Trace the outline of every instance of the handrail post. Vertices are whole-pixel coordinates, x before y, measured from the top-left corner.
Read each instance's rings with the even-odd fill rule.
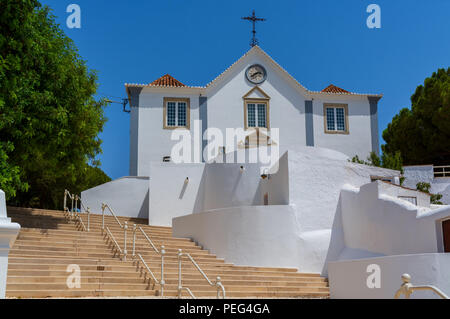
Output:
[[[67,190],[65,190],[64,193],[64,205],[63,209],[65,213],[66,212],[67,204]]]
[[[71,199],[71,215],[70,213],[72,220],[73,218],[74,204],[74,197],[72,194]]]
[[[102,203],[102,232],[105,228],[105,215],[104,217],[105,209],[105,205],[106,204]]]
[[[132,251],[132,255],[133,259],[135,257],[135,253],[136,239],[136,234],[137,226],[135,223],[133,226],[133,242]]]
[[[90,232],[90,210],[88,206],[87,208],[87,221],[88,219],[87,223],[88,223],[87,227],[87,231]]]
[[[221,298],[220,297],[220,292],[222,284],[221,283],[221,277],[218,276],[216,279],[217,296],[217,299]]]
[[[164,295],[164,287],[165,283],[164,276],[164,263],[165,247],[166,246],[162,245],[160,250],[161,258],[161,277],[160,281],[161,291],[161,297],[165,296]]]
[[[182,269],[182,251],[180,248],[178,251],[178,298],[181,299],[182,295],[182,273],[181,275]]]
[[[123,261],[126,261],[127,255],[127,230],[128,228],[127,221],[125,221],[124,225],[123,229],[124,227],[124,240]]]
[[[79,198],[78,195],[75,195],[75,216],[78,211],[78,202]]]

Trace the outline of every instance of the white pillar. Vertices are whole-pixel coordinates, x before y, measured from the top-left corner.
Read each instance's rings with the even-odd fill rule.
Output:
[[[18,234],[20,230],[20,225],[16,223],[11,223],[11,219],[7,217],[5,194],[1,189],[0,192],[0,299],[5,298],[7,278],[8,260],[8,255],[11,248],[15,241]]]

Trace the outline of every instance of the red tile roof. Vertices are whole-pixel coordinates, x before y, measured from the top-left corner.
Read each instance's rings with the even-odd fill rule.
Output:
[[[350,93],[350,92],[336,86],[332,84],[326,88],[321,91],[321,92],[328,93]]]
[[[185,85],[168,74],[167,74],[149,84],[151,86],[159,86],[178,87],[183,87],[187,86]]]

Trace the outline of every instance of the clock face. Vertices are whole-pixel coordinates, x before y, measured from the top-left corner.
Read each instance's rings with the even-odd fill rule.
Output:
[[[255,84],[259,84],[263,83],[266,79],[267,75],[265,68],[260,65],[256,64],[249,67],[246,72],[246,76],[249,81]]]

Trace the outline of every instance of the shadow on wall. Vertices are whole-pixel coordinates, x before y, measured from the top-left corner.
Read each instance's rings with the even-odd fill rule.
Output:
[[[331,261],[335,261],[339,259],[340,254],[345,247],[345,241],[342,222],[342,213],[341,208],[342,196],[341,192],[336,210],[334,219],[333,221],[331,234],[329,247],[327,253],[322,271],[322,276],[328,277],[328,263]]]
[[[149,203],[149,192],[148,190],[145,196],[144,201],[143,201],[137,217],[139,218],[148,219]]]

